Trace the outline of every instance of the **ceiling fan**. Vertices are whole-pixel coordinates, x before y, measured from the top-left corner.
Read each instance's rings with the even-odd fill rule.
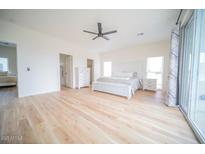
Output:
[[[110,39],[106,36],[104,35],[108,35],[114,33],[118,32],[117,31],[117,30],[110,31],[108,32],[104,32],[103,34],[102,29],[102,24],[101,23],[97,23],[98,27],[98,33],[85,30],[82,31],[88,33],[96,35],[98,35],[91,40],[93,40],[98,39],[96,38],[101,37],[105,39],[105,40],[109,40]]]

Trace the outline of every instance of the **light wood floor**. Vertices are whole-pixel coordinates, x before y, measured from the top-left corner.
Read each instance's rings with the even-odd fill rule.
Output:
[[[164,99],[161,93],[157,93],[138,91],[133,98],[129,101],[125,98],[98,92],[93,92],[87,88],[79,90],[68,89],[64,89],[60,92],[46,94],[21,98],[19,99],[15,98],[15,88],[8,88],[6,89],[0,89],[0,127],[1,143],[198,143],[187,123],[178,109],[168,107],[163,104]]]

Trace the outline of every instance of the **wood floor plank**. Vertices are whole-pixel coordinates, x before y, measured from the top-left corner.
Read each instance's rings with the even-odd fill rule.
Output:
[[[126,98],[99,92],[94,92],[88,88],[84,88],[80,90],[70,89],[65,88],[59,92],[45,94],[16,99],[16,92],[15,88],[5,88],[4,90],[0,89],[0,127],[1,143],[71,143],[69,144],[78,143],[198,143],[192,131],[185,120],[181,112],[176,108],[167,107],[164,103],[165,99],[163,94],[160,92],[155,93],[144,91],[137,91],[133,98],[131,100],[127,100]]]

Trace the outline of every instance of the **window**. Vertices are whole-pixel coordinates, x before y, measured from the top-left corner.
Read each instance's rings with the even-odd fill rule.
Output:
[[[104,74],[102,75],[109,77],[111,76],[112,68],[112,62],[104,62]]]
[[[8,71],[8,58],[1,58],[0,56],[0,71],[2,72],[4,72]]]
[[[147,60],[147,68],[146,72],[147,70],[146,78],[153,79],[157,79],[157,89],[162,89],[163,72],[163,59],[165,58],[161,57],[148,57]]]

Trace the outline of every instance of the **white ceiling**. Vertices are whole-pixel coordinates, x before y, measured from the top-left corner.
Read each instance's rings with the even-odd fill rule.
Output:
[[[179,10],[0,10],[0,18],[8,21],[13,22],[22,26],[27,27],[40,32],[49,34],[56,37],[72,42],[76,44],[80,47],[88,51],[99,52],[109,51],[115,49],[127,47],[132,45],[140,43],[153,42],[162,40],[169,39],[171,30],[171,27],[175,24]],[[97,22],[101,22],[102,24],[103,31],[117,30],[118,32],[114,34],[107,35],[110,39],[109,41],[99,38],[95,40],[91,40],[95,35],[84,33],[83,30],[97,31]],[[145,34],[142,36],[137,36],[137,32],[142,32]]]

